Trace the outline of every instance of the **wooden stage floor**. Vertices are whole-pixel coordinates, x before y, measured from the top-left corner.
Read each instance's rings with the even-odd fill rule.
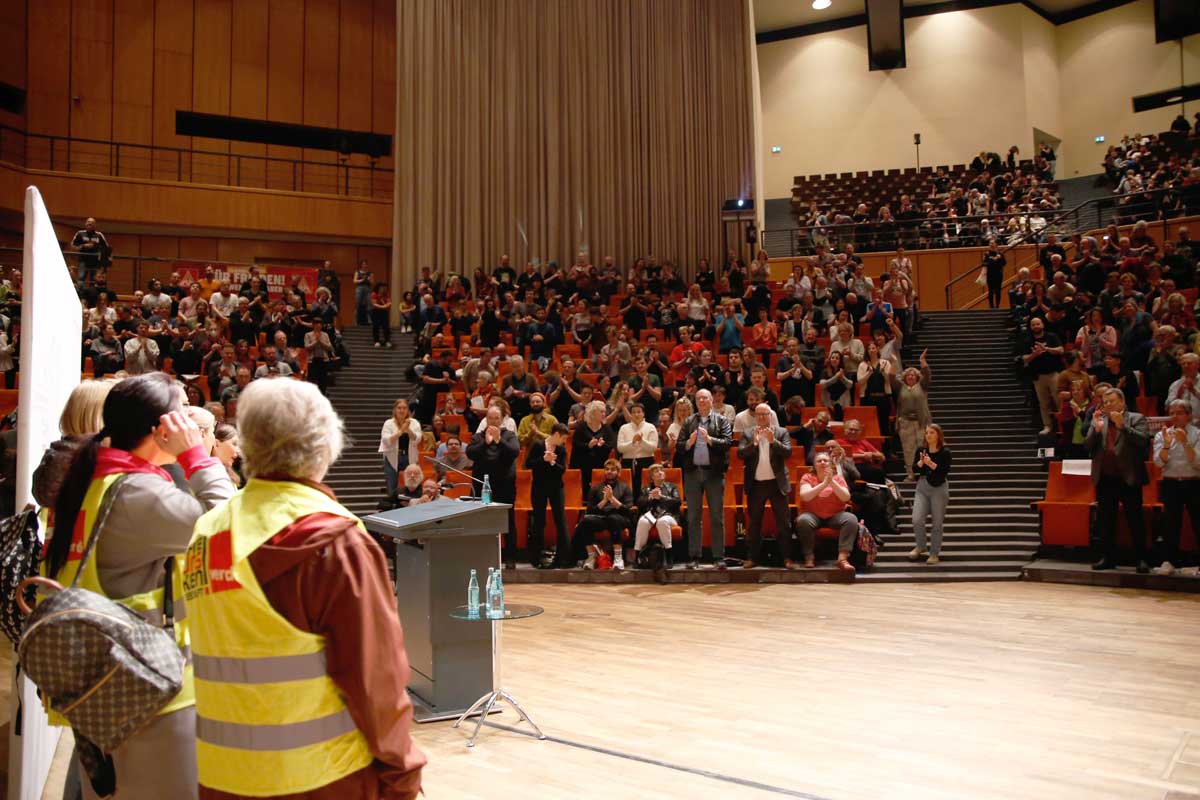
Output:
[[[1200,797],[1200,596],[1018,582],[968,584],[619,586],[509,585],[508,599],[546,606],[546,615],[506,625],[505,684],[552,740],[543,741],[486,726],[474,751],[464,746],[468,733],[444,723],[416,727],[416,737],[431,759],[425,778],[426,796],[435,800],[498,798],[586,800],[672,798],[769,800],[772,796],[819,800],[1012,798],[1175,800]],[[508,710],[492,720],[510,726],[517,718]]]

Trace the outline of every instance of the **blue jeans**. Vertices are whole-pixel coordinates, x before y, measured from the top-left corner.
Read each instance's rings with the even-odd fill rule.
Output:
[[[685,500],[687,507],[688,539],[689,560],[695,561],[700,558],[702,551],[703,527],[703,500],[707,498],[709,515],[711,522],[711,547],[714,560],[718,560],[724,557],[725,541],[723,501],[725,477],[724,472],[716,468],[708,467],[696,467],[685,470],[683,476]]]
[[[355,309],[356,325],[363,326],[369,324],[368,314],[370,303],[370,287],[366,285],[356,285],[355,290]]]
[[[932,516],[931,541],[929,551],[931,555],[938,555],[941,549],[943,536],[943,524],[949,497],[949,485],[948,481],[938,486],[931,486],[925,477],[921,477],[917,483],[914,496],[912,520],[917,551],[924,552],[926,548],[925,524],[927,516]]]
[[[398,470],[391,465],[385,456],[383,459],[383,467],[387,492],[389,496],[395,494],[398,484],[399,474]]]

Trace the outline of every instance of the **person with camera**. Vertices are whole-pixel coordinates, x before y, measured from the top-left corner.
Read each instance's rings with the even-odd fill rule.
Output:
[[[1100,559],[1092,565],[1094,570],[1114,569],[1117,565],[1116,523],[1118,504],[1123,508],[1137,558],[1137,571],[1144,574],[1149,571],[1142,502],[1143,487],[1150,481],[1145,464],[1151,444],[1147,420],[1143,415],[1126,410],[1125,396],[1119,389],[1109,388],[1103,395],[1102,407],[1095,409],[1085,444],[1092,459],[1091,474],[1096,493],[1098,538]]]
[[[1184,510],[1188,513],[1194,531],[1200,528],[1200,429],[1191,423],[1191,405],[1188,400],[1176,399],[1167,404],[1170,424],[1155,434],[1152,452],[1154,460],[1163,470],[1159,488],[1164,507],[1166,524],[1163,530],[1163,561],[1153,572],[1160,575],[1173,575],[1180,560],[1180,541]]]
[[[637,569],[640,554],[647,545],[652,530],[657,534],[664,551],[664,565],[667,570],[673,568],[672,535],[672,528],[678,524],[677,520],[681,506],[681,498],[679,488],[666,480],[666,470],[663,464],[653,464],[648,470],[651,480],[642,490],[638,503],[638,509],[642,512],[637,522],[635,533],[635,541],[630,563],[630,568]]]

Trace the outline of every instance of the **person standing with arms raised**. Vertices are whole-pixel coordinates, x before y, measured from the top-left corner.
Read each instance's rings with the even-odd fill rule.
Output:
[[[1143,415],[1126,410],[1124,394],[1118,389],[1109,388],[1103,395],[1102,406],[1094,412],[1085,445],[1092,459],[1091,476],[1096,489],[1098,540],[1100,559],[1092,565],[1094,570],[1114,569],[1117,565],[1116,520],[1118,504],[1123,508],[1136,554],[1138,573],[1149,572],[1142,503],[1142,489],[1149,481],[1146,465],[1151,443],[1147,421]]]
[[[497,502],[513,504],[516,496],[516,463],[520,453],[520,444],[514,432],[502,426],[502,412],[495,404],[487,408],[484,430],[474,434],[466,451],[473,464],[473,474],[475,479],[481,482],[486,478],[490,481],[493,499]],[[515,568],[516,546],[514,510],[510,507],[508,530],[505,535],[504,556],[506,567]]]
[[[702,553],[703,527],[703,501],[707,498],[712,534],[711,546],[714,561],[719,569],[724,569],[724,555],[725,539],[723,506],[725,474],[728,464],[728,451],[732,442],[732,425],[725,417],[714,410],[712,396],[708,390],[701,390],[696,393],[697,412],[683,423],[676,441],[676,453],[680,457],[683,473],[688,530],[689,568],[697,568]]]

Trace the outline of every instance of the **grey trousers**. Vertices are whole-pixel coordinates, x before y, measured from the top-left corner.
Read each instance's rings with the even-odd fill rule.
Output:
[[[711,548],[714,559],[724,558],[725,541],[723,501],[725,478],[724,472],[711,467],[694,467],[683,471],[685,501],[687,506],[688,546],[689,559],[693,561],[700,559],[702,551],[703,529],[703,499],[707,498],[709,516],[711,520]]]
[[[196,720],[195,707],[191,706],[168,714],[160,715],[126,741],[112,753],[116,776],[117,790],[115,797],[125,800],[192,800],[198,797],[198,781],[195,730]],[[80,774],[84,800],[95,800],[97,796],[92,791],[85,771],[80,767]]]
[[[926,549],[926,538],[925,525],[927,516],[932,516],[931,542],[929,552],[934,555],[940,554],[943,537],[943,524],[949,497],[949,481],[944,482],[941,486],[931,486],[925,477],[921,477],[917,483],[914,496],[912,519],[916,548],[923,553]]]
[[[858,535],[858,520],[855,515],[847,511],[842,511],[830,517],[822,519],[811,512],[803,512],[796,519],[796,532],[804,558],[813,557],[816,531],[823,527],[838,529],[838,551],[847,553],[852,552]]]

